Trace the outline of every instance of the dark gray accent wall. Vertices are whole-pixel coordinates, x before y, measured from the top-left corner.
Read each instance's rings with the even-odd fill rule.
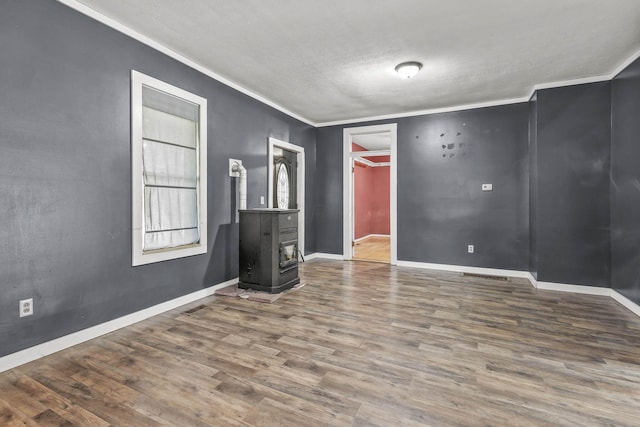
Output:
[[[609,181],[610,159],[610,82],[603,82],[542,90],[538,91],[536,104],[537,114],[537,159],[532,163],[537,163],[537,277],[540,281],[610,287],[610,198]]]
[[[538,264],[538,257],[537,238],[538,230],[537,226],[538,220],[538,198],[537,194],[538,180],[538,165],[537,161],[538,157],[537,148],[537,95],[534,94],[529,103],[529,271],[537,280]]]
[[[527,103],[391,120],[398,125],[398,260],[521,270],[528,270],[528,172],[527,142],[528,107]],[[317,142],[317,251],[342,254],[342,141],[344,128],[383,123],[369,122],[357,124],[319,128]],[[493,183],[493,192],[481,192],[482,183]],[[475,254],[467,254],[467,244],[475,244]]]
[[[528,270],[528,232],[527,133],[528,111],[526,103],[409,118],[398,124],[398,259],[412,261],[517,270]],[[493,184],[493,192],[482,192],[482,183]],[[475,254],[467,253],[468,244],[475,245]]]
[[[618,292],[640,305],[640,60],[637,60],[612,80],[612,175],[611,179],[612,235],[611,243],[612,255],[612,287]]]
[[[317,129],[316,166],[316,252],[332,254],[343,254],[343,248],[343,159],[343,127],[335,126]]]
[[[50,340],[237,277],[238,231],[235,221],[235,179],[228,177],[228,158],[241,158],[248,170],[248,208],[258,207],[260,195],[267,196],[267,137],[273,137],[306,147],[306,251],[315,251],[315,128],[287,116],[53,0],[10,0],[3,2],[0,17],[0,89],[0,263],[0,356]],[[209,251],[204,255],[131,268],[130,71],[134,69],[202,96],[208,99],[208,201]],[[18,300],[34,297],[35,316],[18,319]]]

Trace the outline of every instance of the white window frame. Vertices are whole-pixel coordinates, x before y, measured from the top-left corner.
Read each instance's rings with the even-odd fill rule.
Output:
[[[132,69],[131,76],[131,123],[132,211],[132,265],[136,266],[207,253],[207,100],[201,97],[136,71]],[[144,231],[144,188],[142,155],[143,85],[195,104],[199,106],[199,136],[197,144],[198,162],[198,219],[200,239],[198,243],[177,247],[147,251],[143,251]]]

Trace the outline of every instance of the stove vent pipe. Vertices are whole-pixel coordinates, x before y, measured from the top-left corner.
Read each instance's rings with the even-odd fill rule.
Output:
[[[230,176],[239,178],[239,210],[246,210],[247,198],[247,173],[246,168],[243,167],[241,160],[231,159],[229,160],[230,170]]]

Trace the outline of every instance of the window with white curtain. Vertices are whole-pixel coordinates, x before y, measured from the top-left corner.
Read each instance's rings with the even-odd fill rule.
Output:
[[[132,228],[133,266],[206,253],[207,249],[206,162],[206,99],[132,70],[132,205],[133,209]]]

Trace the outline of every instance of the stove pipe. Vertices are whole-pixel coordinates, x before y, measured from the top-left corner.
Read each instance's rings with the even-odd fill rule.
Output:
[[[246,210],[247,194],[247,173],[246,168],[243,167],[241,163],[237,162],[233,165],[232,171],[238,173],[239,171],[239,210]]]

